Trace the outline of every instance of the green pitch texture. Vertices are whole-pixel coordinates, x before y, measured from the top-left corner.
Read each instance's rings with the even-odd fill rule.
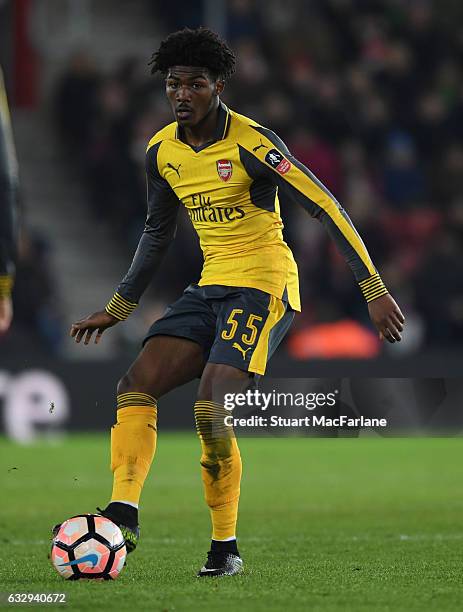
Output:
[[[240,549],[245,562],[245,573],[239,577],[198,580],[194,575],[205,559],[210,533],[208,512],[203,501],[199,467],[199,443],[193,434],[160,434],[157,455],[142,498],[142,540],[117,582],[68,582],[60,578],[47,560],[49,529],[54,523],[76,513],[94,511],[96,505],[104,505],[110,492],[109,449],[106,436],[75,436],[58,443],[22,447],[1,440],[0,592],[66,592],[68,601],[65,608],[79,610],[199,610],[268,611],[305,610],[374,611],[383,610],[462,610],[463,606],[463,439],[241,439],[244,466],[239,531]]]

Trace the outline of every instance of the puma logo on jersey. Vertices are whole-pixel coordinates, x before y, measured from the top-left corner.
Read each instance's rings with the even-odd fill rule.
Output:
[[[260,138],[260,144],[257,146],[253,148],[253,152],[255,152],[261,148],[268,148],[268,146],[262,143],[262,141]]]
[[[174,170],[177,174],[180,179],[180,174],[179,169],[182,164],[179,164],[177,167],[173,166],[170,162],[166,164],[168,168]]]
[[[243,356],[243,360],[246,360],[246,353],[253,347],[246,348],[248,349],[244,349],[236,342],[234,342],[232,346],[232,348],[236,348],[242,355]]]

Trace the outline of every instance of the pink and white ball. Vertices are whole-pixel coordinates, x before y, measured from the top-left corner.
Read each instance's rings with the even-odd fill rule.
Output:
[[[124,538],[118,526],[108,519],[98,515],[86,514],[73,517],[63,522],[52,542],[51,559],[54,566],[58,572],[63,578],[73,580],[84,579],[100,579],[109,580],[117,578],[124,566],[127,553]]]

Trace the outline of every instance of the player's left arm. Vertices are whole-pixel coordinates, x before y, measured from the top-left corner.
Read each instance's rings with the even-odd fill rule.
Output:
[[[146,158],[147,196],[147,214],[145,226],[129,269],[117,288],[116,292],[103,310],[98,311],[75,323],[71,326],[70,335],[79,343],[84,337],[84,344],[89,344],[93,334],[96,330],[95,344],[99,342],[104,331],[109,328],[126,319],[137,306],[140,298],[146,289],[155,272],[159,269],[165,254],[176,233],[176,221],[179,205],[179,201],[169,184],[160,176],[157,160],[157,153],[161,143],[148,147]]]
[[[321,222],[349,265],[367,302],[370,317],[381,337],[391,342],[400,341],[405,319],[399,307],[387,289],[374,265],[364,244],[347,213],[331,193],[313,174],[309,169],[291,155],[284,142],[270,130],[258,126],[256,130],[270,141],[269,146],[259,151],[261,171],[277,185],[280,191],[301,205],[313,217]],[[259,159],[255,153],[255,158]]]

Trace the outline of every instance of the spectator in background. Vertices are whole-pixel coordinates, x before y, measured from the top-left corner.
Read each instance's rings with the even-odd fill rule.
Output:
[[[440,164],[437,164],[435,172],[430,173],[433,184],[433,195],[436,202],[444,209],[449,207],[452,201],[462,196],[463,192],[463,144],[453,141],[447,147],[441,160]]]
[[[132,120],[129,111],[128,91],[126,86],[114,78],[108,78],[101,83],[97,92],[97,105],[95,111],[96,120],[88,139],[86,155],[87,159],[87,167],[93,207],[98,219],[103,219],[107,216],[111,216],[114,224],[118,229],[125,226],[130,208],[127,204],[132,202],[131,184],[133,168],[131,162],[129,149],[131,125]]]
[[[251,0],[232,0],[227,3],[228,12],[227,19],[227,38],[232,42],[236,43],[237,40],[245,38],[251,40],[259,39],[259,35],[261,30],[261,16],[255,1]]]
[[[404,211],[413,206],[422,203],[425,193],[425,177],[417,159],[414,145],[409,135],[399,131],[394,131],[389,137],[386,148],[386,161],[383,173],[384,192],[387,200],[393,208]]]
[[[416,309],[420,311],[426,321],[425,335],[427,344],[436,347],[448,346],[454,343],[455,338],[460,340],[463,336],[463,219],[461,212],[461,201],[448,217],[448,223],[434,237],[427,252],[422,265],[417,271],[415,280],[416,294]]]
[[[17,276],[13,294],[13,301],[15,313],[15,318],[12,330],[12,337],[18,337],[27,338],[28,343],[44,347],[52,353],[58,353],[63,339],[63,327],[61,319],[60,305],[50,268],[48,260],[48,246],[43,237],[31,233],[23,228],[20,234],[18,246]]]
[[[305,165],[334,193],[341,194],[343,186],[342,181],[341,164],[338,152],[335,148],[327,142],[316,132],[303,127],[295,130],[290,134],[287,144],[293,155]]]
[[[75,160],[79,160],[79,156],[85,153],[94,123],[96,119],[97,95],[100,78],[94,62],[87,52],[80,50],[72,54],[67,67],[58,82],[55,100],[55,113],[59,135],[63,144]]]

